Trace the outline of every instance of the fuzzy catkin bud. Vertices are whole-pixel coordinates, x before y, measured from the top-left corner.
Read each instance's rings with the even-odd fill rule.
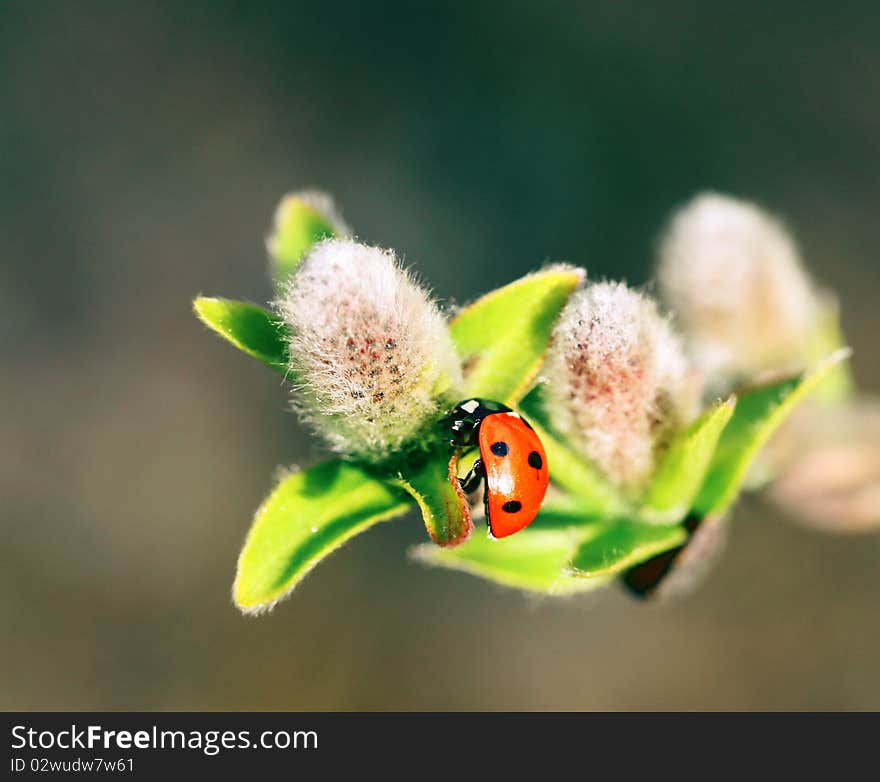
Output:
[[[339,452],[368,461],[380,461],[399,448],[434,416],[460,381],[460,365],[443,316],[427,294],[398,264],[393,252],[345,240],[333,240],[317,243],[285,287],[275,307],[289,328],[289,355],[291,374],[299,385],[296,406],[304,418]]]
[[[764,371],[800,368],[809,361],[809,353],[818,315],[817,297],[793,240],[782,224],[753,204],[717,194],[700,194],[674,215],[660,243],[658,277],[660,292],[668,306],[675,312],[696,363],[709,375],[721,380],[750,378]]]
[[[657,449],[692,415],[694,396],[681,344],[667,320],[660,315],[654,302],[621,283],[596,283],[576,293],[566,306],[556,327],[544,372],[547,379],[546,396],[552,423],[559,432],[569,436],[577,448],[619,486],[634,489],[641,488],[654,469]]]

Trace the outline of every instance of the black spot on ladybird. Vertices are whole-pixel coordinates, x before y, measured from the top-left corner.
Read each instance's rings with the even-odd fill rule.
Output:
[[[515,513],[520,511],[522,507],[522,503],[516,500],[511,500],[506,502],[502,506],[503,510],[508,513]]]
[[[529,452],[528,460],[528,464],[532,467],[536,469],[541,469],[543,466],[543,461],[539,453],[535,451]]]
[[[509,452],[509,447],[507,443],[502,441],[499,441],[492,444],[490,448],[491,452],[495,455],[501,457],[506,456]]]

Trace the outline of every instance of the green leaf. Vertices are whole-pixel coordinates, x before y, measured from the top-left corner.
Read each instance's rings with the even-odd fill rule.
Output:
[[[583,272],[573,267],[556,266],[523,278],[484,296],[461,311],[449,326],[453,340],[466,368],[465,395],[492,399],[512,406],[528,391],[540,367],[554,326],[560,312],[570,296],[583,279]]]
[[[824,291],[819,298],[819,314],[810,347],[811,360],[818,361],[844,347],[846,343],[841,327],[838,303],[834,295]],[[842,362],[830,370],[811,396],[817,401],[829,404],[839,404],[852,398],[856,389],[849,363]]]
[[[312,199],[297,194],[284,197],[276,210],[272,235],[266,241],[276,283],[283,283],[296,269],[314,244],[323,239],[334,237],[337,233],[331,216],[322,212]]]
[[[582,537],[570,531],[535,529],[536,521],[531,526],[508,538],[493,540],[486,534],[474,534],[467,542],[453,549],[444,549],[426,544],[415,548],[412,553],[418,559],[429,564],[465,572],[511,588],[551,595],[561,595],[591,590],[605,583],[607,579],[590,580],[573,576],[567,569]]]
[[[407,491],[419,505],[427,531],[434,542],[441,546],[455,546],[467,539],[473,528],[467,501],[461,489],[457,474],[457,453],[447,463],[444,459],[436,458],[429,460],[417,470],[393,481]]]
[[[681,545],[687,538],[687,531],[681,525],[659,525],[622,521],[608,523],[594,538],[581,544],[572,561],[572,571],[580,577],[591,578],[611,576],[663,552]]]
[[[268,609],[288,594],[317,563],[350,538],[377,523],[404,513],[412,504],[404,493],[368,475],[359,468],[338,460],[332,460],[303,471],[290,474],[280,482],[258,510],[240,556],[233,591],[234,602],[243,612],[256,613]]]
[[[268,311],[254,304],[226,299],[206,297],[197,297],[193,303],[194,312],[204,324],[239,349],[262,362],[274,370],[283,374],[287,373],[287,353],[284,335],[284,326]]]
[[[703,482],[722,433],[734,413],[736,398],[731,396],[727,401],[717,403],[674,439],[661,461],[646,494],[640,517],[646,521],[666,524],[679,522],[686,516]]]
[[[739,395],[739,400],[731,420],[723,432],[707,475],[694,504],[694,510],[699,515],[721,514],[732,504],[741,488],[751,464],[772,434],[800,402],[804,400],[828,375],[838,365],[850,355],[848,349],[834,353],[808,372],[749,390]]]
[[[544,410],[540,385],[522,399],[519,408],[534,429],[545,448],[551,480],[579,498],[583,513],[587,516],[593,518],[623,513],[625,506],[623,500],[610,482],[605,479],[597,470],[568,447],[550,428]]]

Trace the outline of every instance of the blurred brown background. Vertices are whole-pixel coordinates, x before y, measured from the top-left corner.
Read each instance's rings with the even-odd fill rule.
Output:
[[[311,462],[321,456],[286,408],[286,393],[275,376],[209,335],[190,313],[190,299],[199,292],[266,301],[271,295],[262,243],[275,202],[286,190],[315,185],[333,192],[363,239],[399,249],[444,300],[463,301],[554,258],[585,264],[593,275],[649,280],[654,239],[668,212],[698,189],[711,187],[760,201],[788,219],[817,278],[839,290],[857,377],[868,390],[878,387],[880,10],[775,2],[772,9],[723,11],[720,4],[458,3],[429,8],[413,4],[6,2],[0,10],[0,547],[0,706],[9,709],[853,709],[880,708],[880,535],[837,539],[798,527],[754,500],[740,506],[728,554],[707,585],[692,598],[672,607],[640,606],[616,590],[571,600],[537,602],[459,574],[431,571],[405,560],[406,547],[425,538],[417,516],[376,528],[325,562],[274,614],[257,619],[240,617],[228,597],[239,545],[278,464]]]

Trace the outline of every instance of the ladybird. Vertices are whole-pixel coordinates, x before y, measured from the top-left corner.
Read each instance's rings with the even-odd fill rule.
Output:
[[[461,401],[445,419],[451,434],[450,445],[459,448],[478,445],[480,455],[467,475],[459,480],[464,493],[475,491],[484,477],[486,482],[484,501],[489,531],[494,538],[503,538],[518,532],[532,522],[540,509],[548,487],[549,474],[545,450],[535,431],[525,419],[505,405],[491,400],[474,398]]]

